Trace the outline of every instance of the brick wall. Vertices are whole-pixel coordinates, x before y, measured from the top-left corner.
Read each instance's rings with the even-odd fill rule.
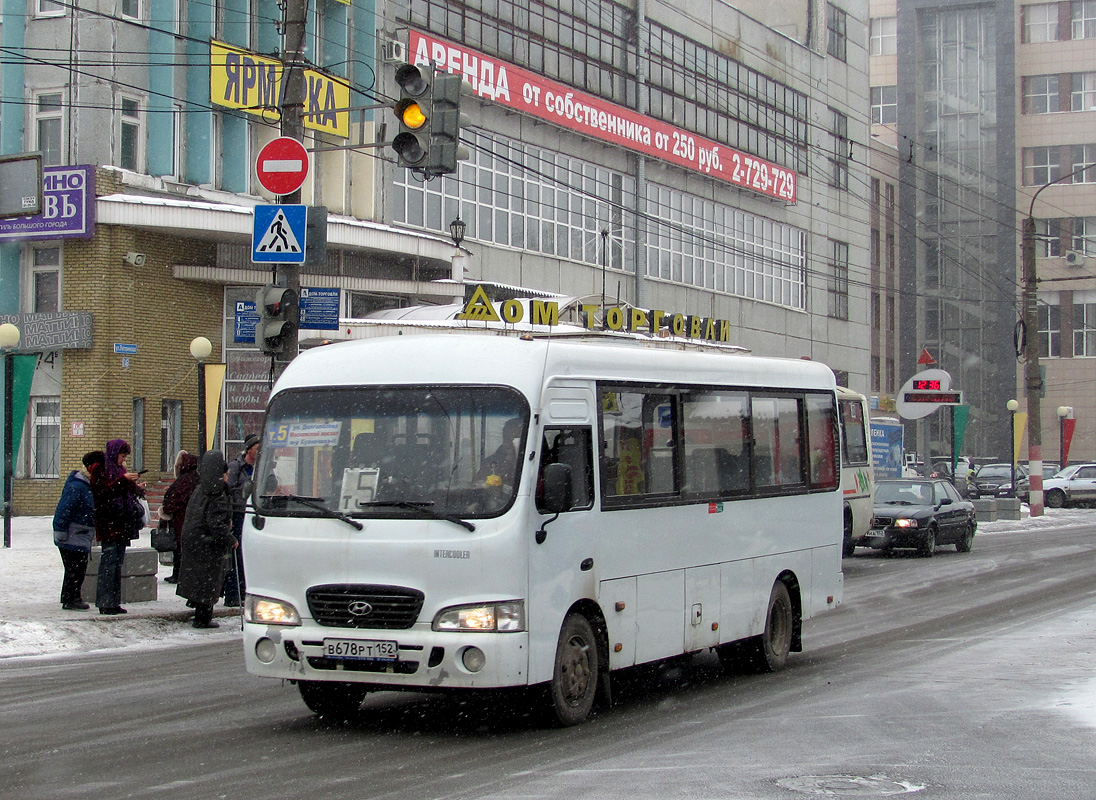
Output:
[[[67,240],[63,246],[62,310],[93,313],[93,348],[63,350],[62,369],[60,479],[15,481],[14,514],[52,514],[68,471],[79,467],[82,455],[89,450],[103,448],[107,440],[118,437],[133,443],[133,399],[145,398],[143,459],[149,483],[161,477],[161,402],[166,399],[182,401],[182,442],[197,440],[197,368],[188,346],[193,337],[206,336],[213,344],[213,360],[219,360],[221,351],[223,288],[219,285],[173,279],[172,265],[215,265],[214,243],[121,226],[97,225],[95,237],[86,241]],[[129,356],[129,368],[123,368],[123,356],[113,353],[115,343],[137,344],[137,355]],[[98,171],[99,195],[113,192],[111,173]],[[145,264],[139,268],[122,261],[127,252],[145,253]],[[72,424],[77,421],[85,423],[83,437],[72,436]]]

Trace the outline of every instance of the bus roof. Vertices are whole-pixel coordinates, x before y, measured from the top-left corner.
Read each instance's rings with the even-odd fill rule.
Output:
[[[545,381],[554,378],[591,379],[606,381],[640,381],[654,383],[760,386],[834,390],[836,381],[831,370],[822,363],[792,359],[781,359],[689,349],[670,349],[632,340],[556,340],[483,335],[424,334],[411,336],[393,336],[331,344],[305,351],[288,366],[271,394],[291,388],[325,386],[439,384],[482,384],[511,386],[531,397],[537,397]]]

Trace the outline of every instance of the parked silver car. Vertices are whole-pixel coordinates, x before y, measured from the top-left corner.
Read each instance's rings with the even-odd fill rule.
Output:
[[[1096,464],[1087,463],[1068,466],[1060,471],[1053,477],[1043,482],[1045,505],[1051,508],[1060,508],[1070,505],[1080,505],[1096,503]]]

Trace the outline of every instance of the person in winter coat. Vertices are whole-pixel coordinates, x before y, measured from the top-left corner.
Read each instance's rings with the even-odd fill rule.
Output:
[[[245,439],[243,449],[238,456],[229,462],[226,479],[233,505],[233,532],[240,546],[235,551],[235,568],[228,571],[224,588],[225,606],[230,607],[240,607],[246,590],[243,562],[243,527],[247,498],[251,491],[254,468],[260,449],[261,437],[255,434],[249,434]]]
[[[86,573],[90,550],[95,538],[94,499],[92,485],[100,480],[105,461],[104,451],[93,451],[85,454],[82,460],[84,470],[73,470],[67,478],[53,518],[54,541],[59,550],[64,569],[60,600],[63,610],[86,610],[91,607],[82,598],[82,586]]]
[[[181,545],[182,561],[176,593],[189,600],[196,610],[192,626],[200,629],[219,627],[212,619],[213,606],[217,602],[238,541],[232,533],[232,505],[225,477],[227,467],[223,454],[218,451],[208,451],[202,456],[198,470],[200,484],[192,495],[187,507]]]
[[[160,518],[170,520],[176,540],[176,547],[171,575],[165,579],[167,583],[178,584],[179,569],[181,561],[181,545],[187,506],[192,495],[199,483],[198,457],[183,450],[176,461],[176,479],[166,490],[160,512]]]
[[[127,470],[125,462],[132,450],[124,439],[112,439],[107,443],[105,464],[101,481],[94,484],[96,538],[102,546],[98,577],[96,601],[100,614],[113,615],[127,613],[121,606],[121,572],[126,549],[130,541],[136,539],[143,524],[143,510],[137,499],[144,497],[144,485],[138,482],[138,474]]]

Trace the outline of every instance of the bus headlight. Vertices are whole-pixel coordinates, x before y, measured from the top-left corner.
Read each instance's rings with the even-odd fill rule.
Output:
[[[248,595],[244,607],[244,618],[246,622],[271,625],[299,626],[301,622],[299,614],[292,604],[266,597]]]
[[[517,632],[525,630],[524,601],[507,601],[498,603],[469,606],[456,606],[444,609],[436,615],[432,625],[433,631],[490,632]]]

